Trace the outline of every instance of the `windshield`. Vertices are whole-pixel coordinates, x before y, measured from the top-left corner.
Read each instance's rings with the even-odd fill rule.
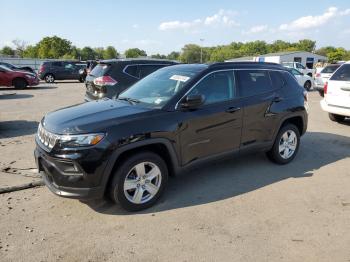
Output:
[[[288,67],[294,67],[294,64],[290,62],[285,62],[284,61],[283,66]]]
[[[13,70],[4,65],[0,65],[0,68],[6,71],[13,71]]]
[[[152,107],[159,108],[163,106],[167,102],[177,93],[184,87],[184,85],[196,75],[197,75],[198,71],[188,70],[182,68],[166,67],[155,72],[144,78],[119,95],[118,99],[124,99],[126,98],[138,101],[147,104]]]

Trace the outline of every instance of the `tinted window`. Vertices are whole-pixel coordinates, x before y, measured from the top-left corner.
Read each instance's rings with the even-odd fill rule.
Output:
[[[260,94],[271,91],[273,89],[269,75],[267,70],[237,70],[236,72],[237,80],[240,91],[240,95],[244,97]]]
[[[298,86],[299,86],[299,85],[295,77],[291,73],[287,72],[284,72],[282,73],[286,82],[286,83],[289,87]]]
[[[102,76],[107,72],[110,67],[109,65],[105,64],[98,64],[98,65],[94,67],[94,68],[90,73],[90,75],[98,77]]]
[[[228,100],[234,97],[235,84],[233,75],[233,71],[221,71],[223,72],[218,72],[210,74],[201,81],[194,87],[190,93],[192,95],[199,94],[204,95],[205,99],[204,104],[209,104]]]
[[[62,62],[52,62],[52,66],[57,67],[58,67],[62,66]]]
[[[273,89],[278,89],[283,87],[285,85],[285,81],[281,72],[277,71],[270,71],[270,75],[273,87],[275,88]]]
[[[297,62],[296,67],[299,69],[304,69],[306,68],[302,65],[298,63]]]
[[[126,67],[125,72],[130,75],[136,78],[140,78],[140,71],[137,65],[130,65]]]
[[[166,65],[141,65],[139,66],[140,70],[140,74],[141,78],[142,78],[148,75],[165,66]]]
[[[350,81],[350,64],[344,64],[336,71],[330,79],[330,80],[343,81]]]
[[[329,73],[334,73],[337,68],[339,68],[339,65],[334,65],[332,66],[327,66],[320,72],[322,73],[326,73],[331,74]]]

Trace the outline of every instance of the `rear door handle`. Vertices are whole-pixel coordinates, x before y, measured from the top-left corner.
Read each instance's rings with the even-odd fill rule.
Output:
[[[226,112],[229,113],[234,113],[241,110],[241,108],[237,107],[228,107],[230,108],[226,109]]]

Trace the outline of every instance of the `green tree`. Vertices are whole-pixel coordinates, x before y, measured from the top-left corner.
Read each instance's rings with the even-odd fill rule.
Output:
[[[16,39],[12,41],[13,44],[16,48],[15,54],[21,57],[23,57],[23,53],[27,46],[27,42],[23,40],[17,39]]]
[[[268,48],[266,42],[257,40],[258,41],[248,42],[241,46],[240,51],[241,52],[243,56],[249,56],[265,54],[268,52]]]
[[[15,55],[15,50],[8,46],[4,46],[0,51],[0,54],[4,55],[11,56]]]
[[[155,55],[151,55],[152,58],[159,59],[167,59],[167,56],[166,55],[156,54]]]
[[[95,47],[97,48],[93,48],[95,54],[95,58],[98,59],[104,59],[104,51],[105,51],[103,47]]]
[[[345,60],[345,58],[347,54],[346,50],[343,48],[337,48],[337,49],[328,53],[328,60],[330,63],[334,63],[340,61]]]
[[[119,54],[118,53],[116,49],[112,46],[107,46],[103,53],[103,58],[106,59],[110,59],[117,58]]]
[[[94,50],[90,47],[85,47],[81,50],[80,55],[81,53],[81,60],[92,60],[96,58],[96,54]]]
[[[299,41],[296,45],[296,46],[298,50],[303,51],[311,52],[315,51],[316,43],[316,41],[314,41],[307,39],[302,39],[304,40],[299,40]]]
[[[180,61],[186,63],[200,63],[201,57],[201,48],[199,45],[193,44],[187,44],[182,48],[182,52],[180,56]]]
[[[173,51],[172,53],[171,51],[171,53],[167,55],[167,59],[172,60],[179,60],[180,56],[180,52]]]
[[[71,42],[65,39],[55,36],[51,37],[45,37],[37,44],[38,48],[38,54],[39,58],[58,58],[62,57],[66,54],[70,54],[69,53],[71,49]]]
[[[125,53],[126,58],[131,58],[146,57],[147,55],[147,53],[145,51],[138,48],[133,48],[126,50]]]
[[[37,58],[38,56],[38,49],[37,45],[34,46],[30,45],[28,46],[27,46],[23,53],[23,57],[28,58]]]

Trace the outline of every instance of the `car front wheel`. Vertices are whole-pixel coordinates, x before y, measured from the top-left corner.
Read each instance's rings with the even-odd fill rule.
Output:
[[[109,186],[109,195],[114,202],[118,203],[125,209],[129,211],[139,211],[151,207],[159,198],[163,192],[167,183],[168,177],[168,170],[165,162],[161,157],[154,153],[146,151],[131,156],[124,161],[118,168],[114,174],[113,180]]]
[[[27,85],[28,85],[26,80],[21,78],[17,78],[13,80],[13,86],[17,89],[23,89],[27,87]]]
[[[306,81],[304,85],[305,90],[310,91],[311,89],[311,85],[312,87],[311,81]]]
[[[55,79],[54,75],[50,74],[47,74],[44,79],[45,79],[45,82],[48,83],[54,83]]]
[[[281,165],[286,164],[292,161],[295,157],[298,151],[300,142],[300,134],[298,129],[295,125],[291,124],[287,124],[281,128],[276,138],[273,146],[271,150],[267,154],[270,160],[276,163]]]

